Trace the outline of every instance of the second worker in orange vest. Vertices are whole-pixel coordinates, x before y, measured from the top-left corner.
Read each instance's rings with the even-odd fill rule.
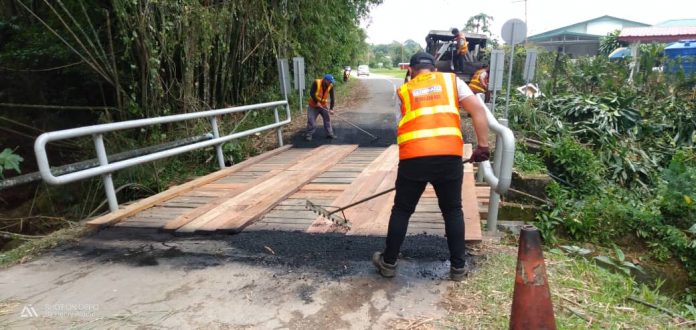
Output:
[[[319,115],[321,115],[326,135],[327,138],[332,139],[336,138],[330,120],[330,114],[333,114],[334,102],[334,93],[333,88],[335,84],[335,80],[331,74],[326,74],[322,79],[318,79],[314,81],[310,89],[310,97],[308,101],[307,118],[307,128],[305,132],[305,140],[311,141],[316,128],[316,120]]]
[[[485,101],[488,102],[490,97],[490,93],[488,92],[489,76],[488,68],[489,68],[488,64],[483,64],[482,68],[478,70],[474,73],[468,86],[475,94],[481,93],[485,93]]]
[[[397,141],[399,148],[399,162],[396,183],[396,193],[390,217],[385,250],[374,254],[372,260],[381,275],[385,277],[395,276],[398,255],[406,234],[409,220],[427,184],[432,184],[438,197],[438,204],[443,215],[451,263],[450,276],[454,281],[463,279],[467,271],[465,258],[464,225],[461,198],[463,174],[463,143],[459,110],[460,106],[470,114],[477,139],[478,145],[470,158],[473,163],[487,160],[489,156],[488,143],[488,124],[485,111],[466,84],[452,73],[443,73],[435,72],[435,60],[430,54],[419,52],[412,57],[410,63],[412,78],[409,82],[401,86],[397,93],[401,102],[397,133]]]

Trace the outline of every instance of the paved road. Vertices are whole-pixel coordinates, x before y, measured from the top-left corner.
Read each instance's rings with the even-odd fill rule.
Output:
[[[353,144],[358,144],[362,146],[386,146],[396,143],[396,125],[395,112],[397,108],[395,91],[404,80],[380,75],[374,75],[351,79],[359,79],[366,87],[368,94],[358,97],[365,98],[367,102],[360,102],[361,105],[355,108],[347,108],[342,104],[338,103],[335,107],[339,110],[332,120],[338,140],[327,141],[323,129],[322,122],[318,122],[318,128],[314,135],[313,141],[307,143],[300,134],[295,136],[292,142],[296,147],[314,147],[324,143]],[[371,134],[380,137],[376,140],[352,126],[347,121],[351,122]]]
[[[134,327],[196,328],[327,329],[380,329],[406,324],[411,320],[431,319],[430,324],[443,328],[447,314],[441,302],[452,283],[446,280],[448,273],[446,242],[443,237],[411,236],[406,239],[398,277],[389,281],[376,274],[369,261],[371,253],[383,248],[383,238],[334,235],[313,235],[295,232],[245,232],[235,235],[178,237],[154,231],[111,228],[87,236],[78,242],[59,247],[30,262],[0,271],[0,327],[21,328],[31,327],[50,328],[62,327],[111,328]],[[393,142],[394,115],[393,84],[399,80],[374,77],[362,79],[370,92],[363,106],[345,113],[347,118],[380,134],[382,146],[391,137]],[[371,142],[341,122],[336,124],[340,142],[367,143]]]

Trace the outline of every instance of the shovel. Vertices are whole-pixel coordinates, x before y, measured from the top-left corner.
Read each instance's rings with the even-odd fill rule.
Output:
[[[350,224],[348,219],[343,211],[350,208],[388,193],[393,191],[397,188],[394,187],[387,190],[385,190],[345,206],[339,207],[334,210],[330,211],[325,208],[315,204],[308,200],[306,202],[306,209],[307,209],[335,223],[336,225],[348,228],[350,228]],[[467,159],[462,162],[467,164],[471,159]],[[337,215],[341,211],[342,216]]]

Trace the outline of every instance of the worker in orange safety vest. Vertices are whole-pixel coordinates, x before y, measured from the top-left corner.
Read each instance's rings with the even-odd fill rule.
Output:
[[[476,71],[473,75],[468,85],[471,90],[476,94],[480,93],[484,93],[485,95],[486,102],[488,102],[489,96],[488,88],[489,80],[489,74],[488,70],[489,68],[488,64],[483,64],[482,68]]]
[[[453,58],[454,62],[454,68],[455,72],[461,72],[464,70],[465,56],[469,51],[468,47],[468,43],[466,40],[465,33],[460,31],[456,28],[453,28],[451,31],[454,36],[453,40],[454,40],[456,46]]]
[[[311,141],[316,128],[316,120],[319,115],[321,115],[327,138],[332,139],[336,138],[330,120],[330,114],[333,114],[334,102],[334,92],[333,88],[335,84],[334,77],[330,74],[326,74],[322,79],[318,79],[314,81],[310,89],[310,97],[308,101],[307,118],[307,127],[305,133],[305,140]]]
[[[463,142],[459,109],[460,105],[470,115],[477,138],[478,144],[469,161],[478,162],[489,160],[488,139],[488,124],[484,109],[466,84],[452,73],[435,72],[435,61],[432,55],[421,51],[411,57],[410,64],[412,79],[400,87],[397,93],[401,104],[398,118],[397,141],[399,148],[399,160],[396,184],[396,192],[389,222],[385,249],[373,255],[372,262],[383,277],[395,277],[398,255],[406,234],[409,220],[427,184],[432,184],[438,197],[438,202],[445,221],[445,228],[450,254],[450,279],[457,281],[462,280],[468,271],[465,258],[464,225],[461,199],[463,175]]]

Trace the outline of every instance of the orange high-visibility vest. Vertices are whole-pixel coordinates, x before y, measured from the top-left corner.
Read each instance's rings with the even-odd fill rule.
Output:
[[[484,84],[483,80],[481,77],[482,74],[486,73],[486,69],[479,69],[474,73],[468,86],[469,86],[471,90],[475,93],[485,93],[487,89],[486,84]]]
[[[330,95],[330,92],[333,87],[333,84],[329,84],[329,86],[325,89],[327,90],[323,90],[322,79],[318,79],[314,81],[317,86],[317,88],[315,93],[315,97],[319,102],[319,104],[326,104]],[[309,102],[309,106],[313,107],[318,107],[318,104],[314,102],[314,100],[310,95]]]
[[[456,43],[457,41],[458,47],[458,54],[463,55],[467,54],[469,52],[468,47],[468,43],[465,36],[464,32],[459,32],[455,38]],[[459,44],[461,39],[461,45]]]
[[[401,87],[398,92],[401,102],[401,112],[402,118],[398,124],[397,139],[400,160],[421,157],[443,155],[449,155],[462,156],[463,142],[462,136],[455,75],[451,73],[432,72],[420,74]]]

